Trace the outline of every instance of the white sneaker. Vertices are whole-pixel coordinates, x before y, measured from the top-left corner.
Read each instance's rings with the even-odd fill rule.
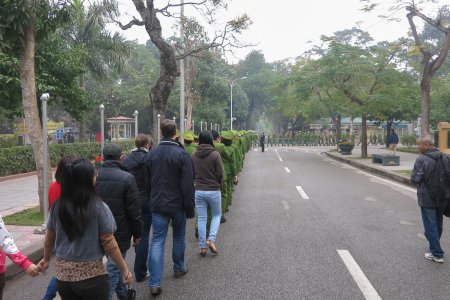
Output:
[[[426,259],[431,260],[438,263],[444,263],[444,258],[442,257],[437,257],[432,254],[433,253],[428,252],[426,253],[424,254],[426,255],[424,255]]]

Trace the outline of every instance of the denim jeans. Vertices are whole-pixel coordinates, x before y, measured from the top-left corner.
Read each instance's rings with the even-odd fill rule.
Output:
[[[185,268],[184,263],[184,259],[186,244],[185,240],[186,222],[186,215],[185,211],[179,211],[170,215],[165,215],[154,212],[152,214],[152,235],[148,266],[150,273],[150,278],[149,287],[157,287],[161,286],[161,282],[164,269],[164,256],[165,242],[167,235],[170,220],[172,220],[173,240],[172,254],[173,266],[173,271],[184,270]]]
[[[425,236],[429,243],[429,249],[432,254],[437,257],[444,257],[444,252],[441,247],[440,242],[440,238],[442,234],[443,214],[443,208],[427,208],[421,207],[421,211],[424,228],[425,232]]]
[[[48,284],[43,300],[52,300],[56,297],[57,291],[57,282],[56,277],[53,276]]]
[[[150,210],[149,203],[147,200],[146,203],[141,206],[141,214],[143,222],[143,230],[141,238],[139,243],[134,250],[136,251],[135,256],[134,268],[135,278],[137,282],[143,281],[146,276],[148,271],[147,262],[149,254],[149,238],[152,220],[152,216]]]
[[[107,266],[109,285],[109,300],[112,300],[114,295],[114,291],[116,293],[119,300],[121,300],[125,299],[127,293],[128,287],[124,284],[123,280],[123,276],[121,271],[119,268],[110,257],[108,257]],[[126,253],[126,251],[122,253],[122,256],[125,260]]]
[[[212,217],[210,226],[209,235],[208,239],[215,242],[217,233],[220,225],[221,213],[221,191],[205,191],[195,190],[195,204],[198,216],[198,224],[199,244],[201,248],[206,248],[206,229],[207,217],[208,205],[211,209]]]

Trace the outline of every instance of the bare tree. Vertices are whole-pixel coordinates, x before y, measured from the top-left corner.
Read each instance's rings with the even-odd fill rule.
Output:
[[[419,49],[422,55],[422,59],[421,63],[423,67],[422,72],[421,84],[422,100],[422,129],[424,133],[429,134],[430,127],[429,123],[430,117],[430,103],[431,81],[433,76],[442,65],[448,55],[450,48],[450,25],[444,26],[439,19],[434,20],[421,13],[413,3],[405,8],[410,12],[407,15],[416,48]],[[444,36],[439,50],[435,54],[430,48],[426,46],[420,35],[418,34],[416,26],[414,22],[414,17],[418,17],[433,27],[439,30]]]
[[[207,49],[219,47],[224,48],[230,46],[238,45],[236,35],[249,26],[250,22],[249,18],[245,15],[228,22],[223,30],[217,33],[211,42],[189,52],[182,53],[177,57],[173,48],[163,37],[161,24],[158,15],[173,17],[177,16],[171,11],[185,5],[189,5],[195,7],[204,17],[209,18],[209,22],[213,22],[212,15],[212,9],[226,6],[222,0],[213,0],[193,1],[182,4],[174,4],[170,2],[164,7],[157,9],[154,5],[154,0],[148,0],[144,2],[143,0],[132,0],[141,19],[135,17],[126,25],[118,22],[119,26],[124,30],[131,28],[133,26],[144,26],[152,42],[158,48],[160,55],[160,75],[154,86],[150,90],[149,96],[153,108],[152,113],[152,133],[156,135],[157,127],[157,115],[160,114],[164,119],[167,102],[174,85],[176,78],[180,75],[178,67],[177,60],[202,51]]]

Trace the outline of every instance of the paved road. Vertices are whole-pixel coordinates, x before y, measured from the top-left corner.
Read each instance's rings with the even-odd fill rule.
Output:
[[[173,279],[170,265],[171,253],[166,251],[166,264],[161,299],[200,299],[204,298],[229,299],[448,299],[450,288],[447,281],[450,276],[450,262],[441,265],[425,260],[422,254],[427,251],[414,189],[334,161],[320,154],[317,148],[293,147],[270,149],[264,153],[252,151],[248,154],[228,217],[229,221],[221,226],[217,243],[220,253],[217,257],[209,256],[203,258],[198,255],[198,247],[193,236],[193,219],[188,224],[186,263],[190,273],[180,279]],[[43,276],[36,279],[20,276],[15,280],[7,282],[5,299],[38,299],[49,277]],[[139,294],[138,299],[149,299],[148,288],[143,283],[134,285]],[[450,249],[449,233],[444,231],[443,242],[444,249]],[[131,266],[133,255],[131,251],[128,260]],[[449,228],[449,222],[445,220],[444,228]]]

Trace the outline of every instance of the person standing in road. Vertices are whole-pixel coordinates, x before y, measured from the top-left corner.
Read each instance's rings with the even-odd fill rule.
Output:
[[[112,214],[109,208],[97,195],[94,187],[96,176],[94,167],[88,159],[78,159],[65,166],[61,174],[61,196],[52,206],[47,223],[48,225],[44,245],[44,257],[38,264],[39,271],[42,272],[48,269],[53,249],[55,247],[57,288],[62,299],[93,299],[104,300],[108,299],[108,275],[102,260],[105,253],[115,261],[122,271],[124,283],[128,284],[132,282],[133,277],[121,255],[113,233],[117,228]]]
[[[137,246],[142,233],[142,224],[139,200],[139,194],[134,176],[126,171],[126,169],[120,160],[122,153],[120,146],[113,144],[106,144],[103,150],[104,161],[97,178],[95,187],[99,196],[109,207],[114,217],[116,223],[117,229],[114,235],[119,247],[121,254],[125,258],[127,250],[130,248],[131,240],[133,237],[133,245]],[[123,281],[121,271],[111,257],[108,257],[107,267],[109,279],[109,300],[113,298],[115,292],[119,299],[124,299],[129,292],[127,286]]]
[[[124,158],[123,163],[128,172],[132,174],[135,178],[139,194],[139,201],[141,212],[141,216],[143,224],[142,236],[140,241],[135,248],[134,274],[137,282],[142,282],[149,277],[147,264],[149,245],[149,240],[152,218],[150,208],[149,193],[145,171],[145,162],[147,153],[152,147],[153,142],[151,136],[150,138],[144,134],[138,134],[135,139],[135,144],[136,148],[131,151],[131,153]]]
[[[220,155],[215,149],[211,132],[207,131],[202,131],[199,136],[199,145],[196,151],[191,156],[195,169],[195,204],[198,216],[198,228],[200,251],[201,256],[205,256],[207,251],[207,245],[213,253],[217,254],[217,249],[215,245],[216,237],[220,225],[221,217],[221,193],[220,189],[224,173],[223,167]],[[211,209],[212,217],[209,231],[208,240],[206,240],[206,228],[208,205]]]
[[[150,179],[150,206],[152,214],[152,234],[149,261],[150,281],[149,279],[150,294],[155,295],[162,293],[161,284],[164,267],[164,256],[165,242],[170,222],[172,225],[173,243],[172,254],[174,277],[178,279],[187,273],[184,261],[186,243],[185,239],[186,223],[186,218],[194,218],[195,214],[194,187],[194,172],[192,160],[189,155],[184,149],[180,148],[175,140],[176,134],[176,125],[174,121],[167,119],[161,122],[161,133],[163,138],[157,147],[147,154],[146,168]]]
[[[389,137],[388,143],[388,147],[391,152],[395,156],[396,154],[396,150],[398,142],[399,144],[399,139],[397,134],[395,133],[394,129],[391,129],[391,133]]]
[[[436,200],[431,197],[426,184],[428,178],[435,168],[437,159],[440,153],[438,149],[433,146],[433,137],[430,135],[426,135],[419,137],[417,141],[418,149],[421,154],[416,160],[414,166],[411,176],[411,182],[418,185],[417,191],[418,201],[418,205],[420,206],[425,234],[429,244],[429,252],[425,252],[425,258],[440,263],[444,263],[444,252],[441,247],[440,240],[442,234],[443,216],[443,207],[445,207],[446,203],[437,203]]]
[[[264,131],[260,137],[260,144],[262,151],[263,152],[264,152],[265,140],[265,136]]]

